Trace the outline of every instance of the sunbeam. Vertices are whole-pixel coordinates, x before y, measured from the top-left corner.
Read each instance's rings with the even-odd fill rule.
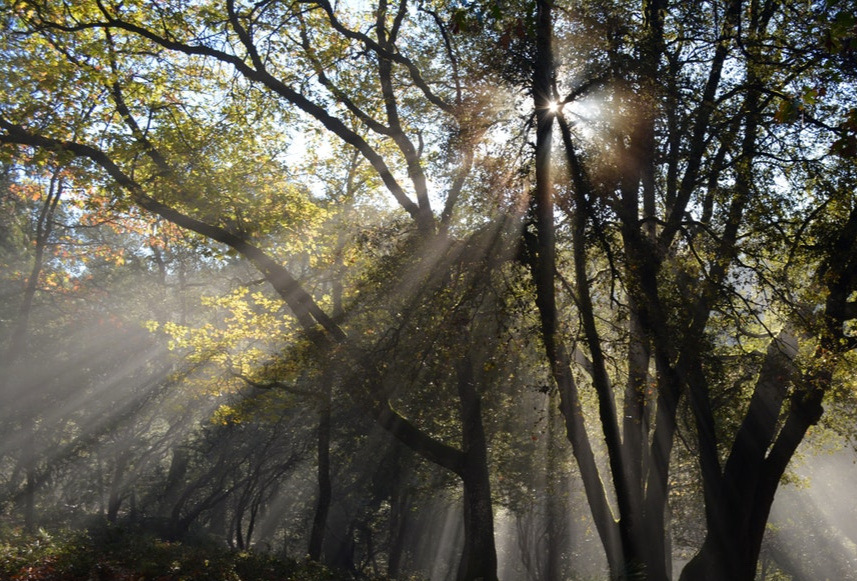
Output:
[[[854,15],[845,2],[773,3],[748,11],[740,2],[710,3],[536,0],[522,3],[377,1],[135,2],[0,0],[0,580],[181,578],[186,581],[289,579],[496,581],[591,579],[667,581],[785,581],[857,578],[853,453],[841,451],[857,434],[857,110]]]

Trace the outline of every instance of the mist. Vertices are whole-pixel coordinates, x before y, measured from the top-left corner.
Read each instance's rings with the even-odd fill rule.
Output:
[[[852,2],[751,2],[416,0],[226,0],[0,0],[0,579],[231,581],[793,581],[857,579],[857,513],[853,502],[857,393],[857,32]]]

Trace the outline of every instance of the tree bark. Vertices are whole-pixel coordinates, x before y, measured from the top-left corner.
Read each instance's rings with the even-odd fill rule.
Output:
[[[457,362],[458,390],[461,403],[461,416],[463,431],[463,450],[465,458],[461,474],[464,492],[464,546],[457,577],[458,581],[497,581],[497,559],[494,535],[493,513],[488,465],[487,446],[481,412],[481,397],[476,389],[473,375],[472,362],[468,356]]]
[[[553,187],[551,172],[552,134],[555,115],[551,110],[554,59],[552,41],[553,22],[552,5],[548,0],[539,0],[536,5],[536,54],[532,83],[536,122],[535,183],[534,207],[537,236],[535,245],[530,251],[530,266],[536,288],[536,304],[540,316],[542,337],[548,361],[560,394],[560,410],[565,419],[567,436],[570,442],[581,473],[587,498],[607,559],[612,576],[618,576],[623,568],[624,557],[618,525],[607,500],[606,493],[584,423],[582,407],[576,383],[572,374],[567,350],[558,332],[555,281],[556,262]]]
[[[310,559],[317,561],[321,558],[327,518],[332,498],[332,487],[330,475],[330,444],[331,418],[330,401],[327,401],[319,413],[319,422],[317,436],[317,471],[318,495],[309,544],[308,553]]]

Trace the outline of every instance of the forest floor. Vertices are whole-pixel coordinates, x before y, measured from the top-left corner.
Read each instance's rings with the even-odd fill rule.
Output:
[[[253,551],[236,551],[209,543],[193,544],[166,541],[145,533],[129,532],[117,527],[104,527],[85,531],[61,531],[49,533],[41,529],[37,534],[26,534],[18,530],[0,531],[0,580],[5,581],[338,581],[346,577],[314,562],[289,560]]]

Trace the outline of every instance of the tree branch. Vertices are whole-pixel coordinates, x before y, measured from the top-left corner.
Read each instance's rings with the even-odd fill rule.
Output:
[[[69,26],[51,22],[42,22],[42,27],[68,32],[97,28],[116,28],[135,34],[168,49],[192,56],[203,56],[213,58],[230,65],[248,80],[258,82],[320,122],[323,126],[345,142],[354,147],[367,159],[401,207],[406,210],[418,224],[425,226],[425,212],[409,198],[393,175],[382,156],[362,137],[351,129],[341,120],[331,115],[323,108],[272,75],[264,68],[255,68],[236,55],[204,45],[187,43],[167,38],[136,24],[117,19],[105,12],[106,22],[92,22]],[[263,65],[260,61],[254,65]]]

